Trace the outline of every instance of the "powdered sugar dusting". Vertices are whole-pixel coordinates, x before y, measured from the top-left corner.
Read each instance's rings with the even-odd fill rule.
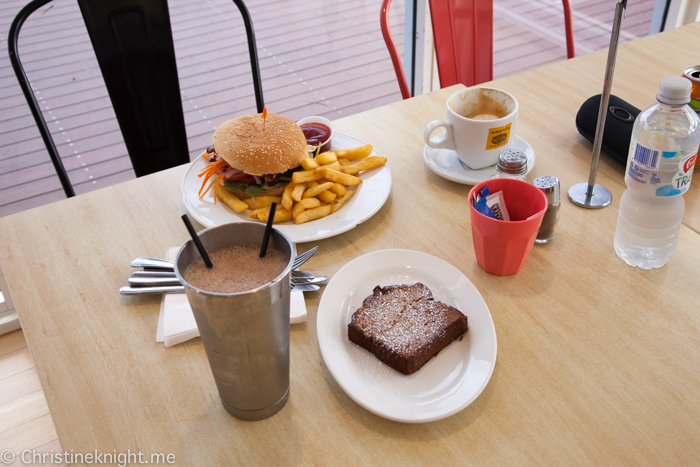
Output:
[[[445,312],[449,310],[459,311],[440,302],[434,302],[431,291],[425,285],[418,283],[412,285],[388,286],[383,288],[379,286],[375,287],[373,295],[364,300],[362,308],[355,313],[355,325],[362,330],[366,336],[374,338],[387,348],[399,354],[411,354],[441,335],[454,318],[453,312]]]

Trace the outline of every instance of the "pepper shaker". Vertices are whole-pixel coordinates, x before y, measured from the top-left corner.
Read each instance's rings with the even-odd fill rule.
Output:
[[[507,149],[501,151],[496,166],[496,174],[490,178],[511,178],[526,181],[527,163],[527,156],[523,151],[515,149]]]
[[[539,188],[547,196],[548,205],[535,241],[536,244],[542,244],[550,242],[555,236],[555,229],[559,219],[559,211],[561,206],[560,187],[559,179],[554,176],[544,176],[536,178],[532,184]]]

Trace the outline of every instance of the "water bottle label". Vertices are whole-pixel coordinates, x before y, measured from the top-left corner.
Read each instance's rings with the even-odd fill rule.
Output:
[[[697,157],[697,152],[681,159],[677,171],[659,172],[660,159],[669,159],[679,157],[679,152],[660,151],[649,148],[637,143],[632,158],[629,160],[627,174],[631,179],[645,187],[645,191],[651,195],[662,197],[681,195],[687,191],[691,183],[695,164]]]

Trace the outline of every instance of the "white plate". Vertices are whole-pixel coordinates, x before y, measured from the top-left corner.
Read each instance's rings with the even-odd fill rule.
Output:
[[[459,412],[476,399],[488,383],[495,365],[497,348],[495,327],[488,308],[481,295],[467,277],[449,263],[425,253],[409,250],[381,250],[360,257],[345,265],[326,286],[318,308],[317,327],[320,349],[327,367],[342,389],[358,404],[371,412],[391,420],[410,423],[420,423],[438,420]],[[347,327],[352,315],[377,285],[412,284],[419,281],[430,288],[435,299],[457,308],[467,316],[469,329],[461,340],[457,339],[412,375],[403,375],[380,361],[373,354],[348,340]]]
[[[475,170],[470,169],[459,160],[456,154],[453,150],[443,149],[435,149],[426,145],[424,148],[424,161],[429,168],[436,174],[442,177],[455,182],[465,184],[474,185],[491,178],[496,172],[495,165],[483,169]],[[521,137],[516,135],[514,142],[507,149],[517,149],[525,152],[527,159],[527,174],[534,168],[535,162],[535,153],[531,146]]]
[[[383,205],[390,195],[392,179],[388,165],[379,168],[368,170],[358,175],[364,181],[357,188],[357,193],[338,211],[324,218],[298,225],[291,221],[274,225],[275,227],[286,235],[295,243],[315,241],[344,233],[373,216]],[[220,202],[214,203],[213,190],[200,200],[198,194],[202,180],[197,175],[207,162],[201,157],[197,157],[191,164],[184,177],[181,186],[182,202],[188,214],[206,227],[235,222],[258,222],[248,218],[249,211],[236,214]],[[334,132],[331,149],[340,149],[361,146],[365,143],[346,135]],[[371,155],[379,155],[375,150]]]

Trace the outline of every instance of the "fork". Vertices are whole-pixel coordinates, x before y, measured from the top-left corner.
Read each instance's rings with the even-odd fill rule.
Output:
[[[293,263],[292,268],[293,269],[297,269],[316,253],[318,246],[316,246],[296,257]]]

